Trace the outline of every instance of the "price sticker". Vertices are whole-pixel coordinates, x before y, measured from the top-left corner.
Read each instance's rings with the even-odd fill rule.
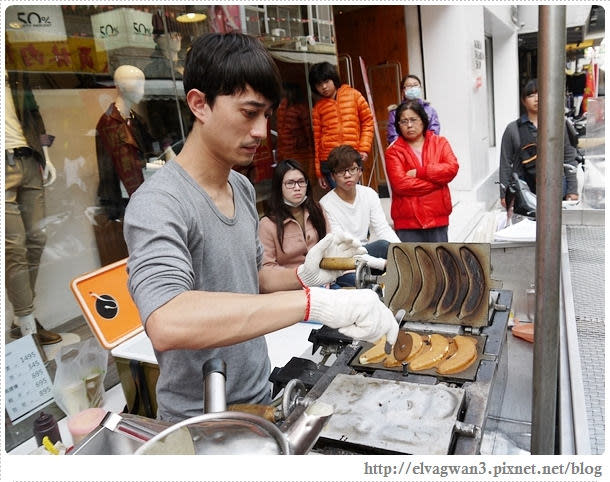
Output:
[[[52,391],[52,382],[32,335],[28,335],[5,345],[5,406],[6,412],[11,421],[15,422],[19,419],[29,414],[36,409],[48,404],[53,398]]]

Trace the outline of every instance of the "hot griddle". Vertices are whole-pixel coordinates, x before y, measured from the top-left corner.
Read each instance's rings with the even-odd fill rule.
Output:
[[[512,298],[512,291],[497,289],[497,283],[491,279],[490,246],[483,244],[439,243],[396,243],[389,246],[387,272],[383,276],[367,276],[371,282],[383,288],[382,300],[395,313],[402,308],[407,312],[403,329],[424,334],[439,333],[449,337],[458,334],[476,337],[478,354],[476,363],[462,373],[442,377],[434,369],[414,372],[402,367],[386,368],[382,363],[361,365],[357,358],[372,344],[338,339],[331,335],[326,342],[322,328],[316,333],[315,348],[329,346],[339,349],[335,363],[318,371],[316,381],[307,394],[307,399],[320,399],[334,403],[335,413],[320,437],[314,451],[331,454],[405,453],[410,454],[478,454],[485,426],[494,384],[499,372],[504,376],[506,360],[502,356]],[[448,392],[457,398],[449,416],[440,416],[436,408],[444,405],[444,398]],[[416,405],[421,412],[421,418],[412,418]],[[438,443],[433,443],[423,434],[434,434]]]

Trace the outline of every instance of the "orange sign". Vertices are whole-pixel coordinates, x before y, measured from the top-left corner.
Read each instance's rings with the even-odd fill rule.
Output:
[[[71,288],[93,333],[105,349],[112,349],[143,330],[138,310],[129,293],[127,286],[126,258],[72,280]]]

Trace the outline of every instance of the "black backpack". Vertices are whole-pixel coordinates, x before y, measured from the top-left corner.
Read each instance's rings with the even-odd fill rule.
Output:
[[[513,163],[513,172],[515,172],[526,182],[532,193],[536,193],[536,170],[537,148],[537,144],[536,140],[525,122],[518,121],[518,125],[520,144],[520,148],[517,155],[517,159]]]

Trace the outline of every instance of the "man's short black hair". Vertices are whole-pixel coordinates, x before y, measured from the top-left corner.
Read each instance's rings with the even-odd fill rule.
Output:
[[[332,174],[335,170],[350,168],[354,162],[360,167],[362,167],[362,158],[360,154],[356,149],[349,145],[341,145],[332,149],[328,156],[327,162],[327,166]]]
[[[538,92],[537,79],[530,79],[523,87],[521,91],[521,100],[523,100],[530,95]]]
[[[261,94],[272,103],[274,109],[279,105],[281,94],[281,77],[277,66],[269,53],[259,40],[253,37],[245,34],[233,32],[225,34],[219,33],[212,33],[200,36],[193,43],[186,56],[183,78],[183,83],[186,94],[193,89],[198,89],[206,95],[206,100],[212,107],[217,95],[231,95],[245,91],[248,85],[256,92]]]
[[[340,88],[341,82],[336,67],[328,62],[322,62],[313,65],[310,70],[308,79],[311,88],[313,92],[318,93],[316,85],[329,79],[333,81],[336,89]]]

